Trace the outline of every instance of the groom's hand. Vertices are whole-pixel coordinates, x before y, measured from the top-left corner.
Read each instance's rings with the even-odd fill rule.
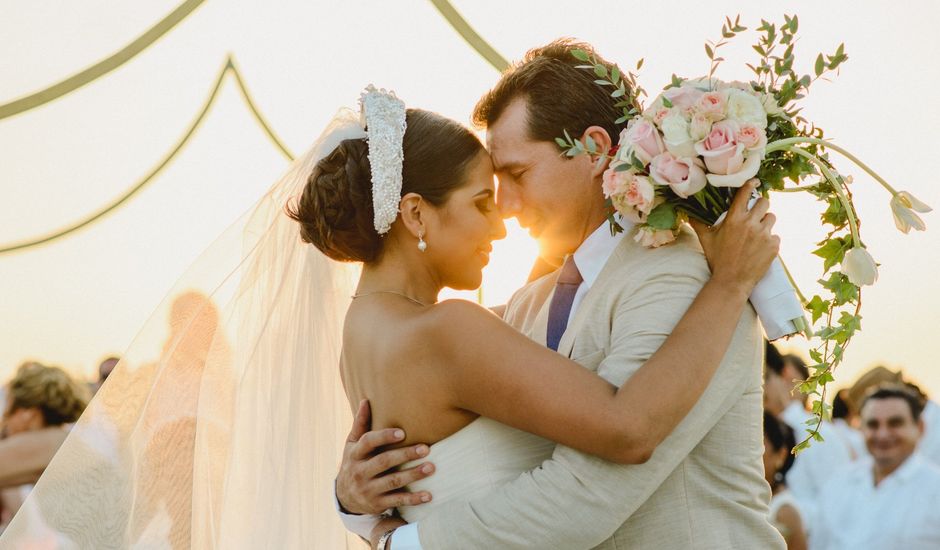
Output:
[[[409,469],[400,471],[389,471],[407,462],[422,458],[429,453],[428,445],[421,444],[379,452],[380,447],[400,442],[405,439],[404,431],[396,428],[370,431],[371,413],[368,401],[364,399],[360,404],[353,426],[347,438],[339,473],[336,480],[336,495],[343,512],[354,514],[380,514],[389,508],[422,504],[431,500],[431,494],[425,491],[411,493],[403,488],[413,482],[427,477],[433,473],[435,467],[430,463],[424,463]]]

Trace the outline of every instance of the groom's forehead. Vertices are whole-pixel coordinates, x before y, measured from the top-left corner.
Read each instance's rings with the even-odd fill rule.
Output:
[[[523,163],[522,157],[524,148],[518,140],[506,139],[500,136],[495,136],[492,134],[488,134],[487,139],[487,145],[492,159],[494,170],[499,171],[506,171]]]

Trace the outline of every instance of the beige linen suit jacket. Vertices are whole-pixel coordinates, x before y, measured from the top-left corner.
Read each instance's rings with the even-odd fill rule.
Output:
[[[784,549],[784,541],[768,520],[769,488],[763,476],[762,391],[763,340],[753,310],[748,307],[739,323],[731,345],[706,392],[684,420],[643,465],[617,465],[564,446],[557,446],[552,457],[538,468],[478,499],[449,503],[418,524],[421,545],[425,550],[538,548],[543,549]],[[710,275],[696,237],[687,230],[673,244],[655,249],[642,248],[629,234],[621,241],[581,304],[560,342],[558,350],[616,385],[622,385],[663,343]],[[536,341],[545,343],[549,301],[557,274],[551,274],[527,285],[513,296],[504,314],[507,321]],[[675,376],[684,376],[681,364],[675,366]]]

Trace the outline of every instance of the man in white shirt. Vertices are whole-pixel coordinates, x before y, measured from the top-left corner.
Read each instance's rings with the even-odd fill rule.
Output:
[[[935,464],[940,465],[940,406],[934,400],[927,400],[923,413],[923,418],[925,426],[925,433],[921,440],[918,448],[918,452],[927,459],[931,460]]]
[[[861,432],[857,429],[858,421],[858,416],[849,406],[847,389],[839,390],[833,399],[832,410],[832,426],[837,436],[844,445],[851,450],[853,462],[868,455]]]
[[[811,533],[814,528],[814,521],[818,516],[816,509],[821,490],[832,472],[840,470],[852,461],[853,451],[850,445],[838,435],[831,423],[825,422],[818,429],[825,442],[816,442],[808,449],[799,454],[787,475],[787,486],[800,502],[806,521],[806,530]],[[805,408],[806,396],[800,393],[796,385],[797,381],[807,379],[808,372],[802,361],[796,356],[781,356],[773,345],[768,343],[765,355],[765,391],[764,404],[767,411],[788,424],[794,431],[796,439],[800,441],[807,436],[807,430],[812,427],[805,423],[814,416]]]
[[[935,401],[931,400],[925,392],[916,384],[908,380],[904,380],[904,384],[906,385],[919,396],[924,404],[922,416],[924,424],[924,433],[919,442],[917,450],[921,456],[939,466],[940,466],[940,407]]]
[[[940,548],[940,469],[919,455],[915,450],[923,433],[922,401],[907,388],[899,385],[880,387],[866,397],[861,408],[862,430],[871,459],[859,461],[835,475],[822,491],[817,511],[819,518],[810,539],[811,550],[847,550],[851,549],[884,550],[894,549],[923,550]]]

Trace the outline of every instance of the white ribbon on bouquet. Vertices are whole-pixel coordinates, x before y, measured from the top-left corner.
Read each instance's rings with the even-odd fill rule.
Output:
[[[803,307],[782,263],[779,257],[774,259],[765,275],[755,286],[749,298],[760,320],[767,338],[772,341],[801,332],[808,326],[804,319]],[[760,196],[755,191],[748,203],[749,210]],[[721,223],[727,213],[723,213],[714,224],[717,228]]]

